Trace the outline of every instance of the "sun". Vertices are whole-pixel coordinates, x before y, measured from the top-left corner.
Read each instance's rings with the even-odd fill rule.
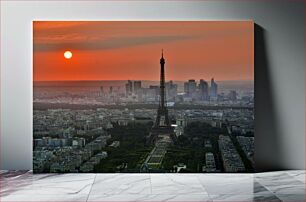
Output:
[[[72,56],[72,52],[70,51],[66,51],[64,52],[64,56],[66,59],[70,59]]]

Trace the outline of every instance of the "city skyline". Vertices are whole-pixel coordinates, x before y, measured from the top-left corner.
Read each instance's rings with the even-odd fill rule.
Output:
[[[34,51],[33,58],[34,65],[33,76],[33,81],[74,81],[97,80],[157,80],[159,72],[156,67],[159,53],[164,48],[167,59],[167,80],[182,81],[190,79],[208,79],[215,77],[217,81],[227,80],[254,80],[253,61],[253,21],[193,21],[185,22],[181,21],[165,22],[158,21],[142,22],[95,22],[77,21],[73,22],[53,21],[44,22],[36,20],[33,24],[34,43],[33,47]],[[70,50],[73,55],[71,59],[66,59],[63,55],[66,50]]]
[[[34,71],[33,94],[33,172],[38,173],[50,172],[69,173],[185,173],[254,172],[254,85],[252,43],[253,34],[247,32],[251,22],[107,22],[87,22],[53,23],[47,22],[34,29]],[[34,82],[38,75],[42,78],[65,79],[62,83],[58,81]],[[232,51],[227,48],[237,39],[242,44],[232,44],[238,51]],[[222,79],[235,79],[235,82],[221,82]],[[170,52],[156,49],[160,47],[166,46]],[[36,30],[46,34],[37,37]],[[85,53],[90,55],[90,59],[83,58]],[[108,54],[114,54],[112,57],[103,58]],[[244,33],[247,37],[247,41],[241,37]],[[75,30],[67,36],[67,31]],[[211,41],[215,46],[207,46]],[[85,26],[82,30],[78,30],[80,26]],[[240,52],[247,46],[246,52]],[[246,68],[248,62],[251,69]],[[80,77],[87,81],[79,81]],[[242,83],[241,79],[249,79]]]

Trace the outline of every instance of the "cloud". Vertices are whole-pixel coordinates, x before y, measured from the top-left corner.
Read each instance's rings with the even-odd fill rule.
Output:
[[[122,48],[144,45],[162,43],[166,43],[191,39],[200,39],[204,41],[218,40],[225,41],[230,38],[237,37],[241,37],[245,35],[249,36],[251,30],[250,27],[250,23],[240,22],[212,22],[208,21],[190,22],[177,21],[173,22],[169,21],[162,22],[128,21],[58,21],[36,21],[34,24],[33,35],[34,33],[34,42],[33,47],[35,52],[41,51],[44,52],[49,52],[67,49],[86,50],[102,50]]]
[[[81,39],[76,41],[74,40],[70,41],[64,40],[59,40],[51,42],[34,42],[34,51],[38,51],[43,52],[63,50],[67,49],[86,50],[104,50],[122,48],[144,45],[160,43],[164,43],[183,40],[193,39],[196,37],[188,36],[175,36],[170,35],[166,36],[144,36],[138,37],[140,36],[134,37],[115,37],[104,39]]]

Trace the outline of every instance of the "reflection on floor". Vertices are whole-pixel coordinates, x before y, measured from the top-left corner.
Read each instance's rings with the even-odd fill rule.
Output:
[[[168,201],[183,202],[212,201],[241,201],[245,202],[252,201],[269,201],[300,202],[305,201],[305,171],[293,170],[291,171],[282,171],[251,174],[37,174],[33,175],[31,171],[1,171],[0,196],[0,201],[37,201],[41,202],[48,201],[85,201],[107,202],[116,201],[147,201],[151,202]]]

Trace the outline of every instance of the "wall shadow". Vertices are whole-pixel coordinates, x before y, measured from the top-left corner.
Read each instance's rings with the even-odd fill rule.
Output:
[[[255,160],[255,168],[257,173],[258,172],[280,170],[282,169],[281,165],[282,153],[281,155],[280,133],[278,125],[278,120],[276,111],[275,100],[272,83],[272,76],[270,71],[269,62],[266,46],[266,30],[258,24],[254,24],[254,65],[255,99],[255,150],[254,154]]]

